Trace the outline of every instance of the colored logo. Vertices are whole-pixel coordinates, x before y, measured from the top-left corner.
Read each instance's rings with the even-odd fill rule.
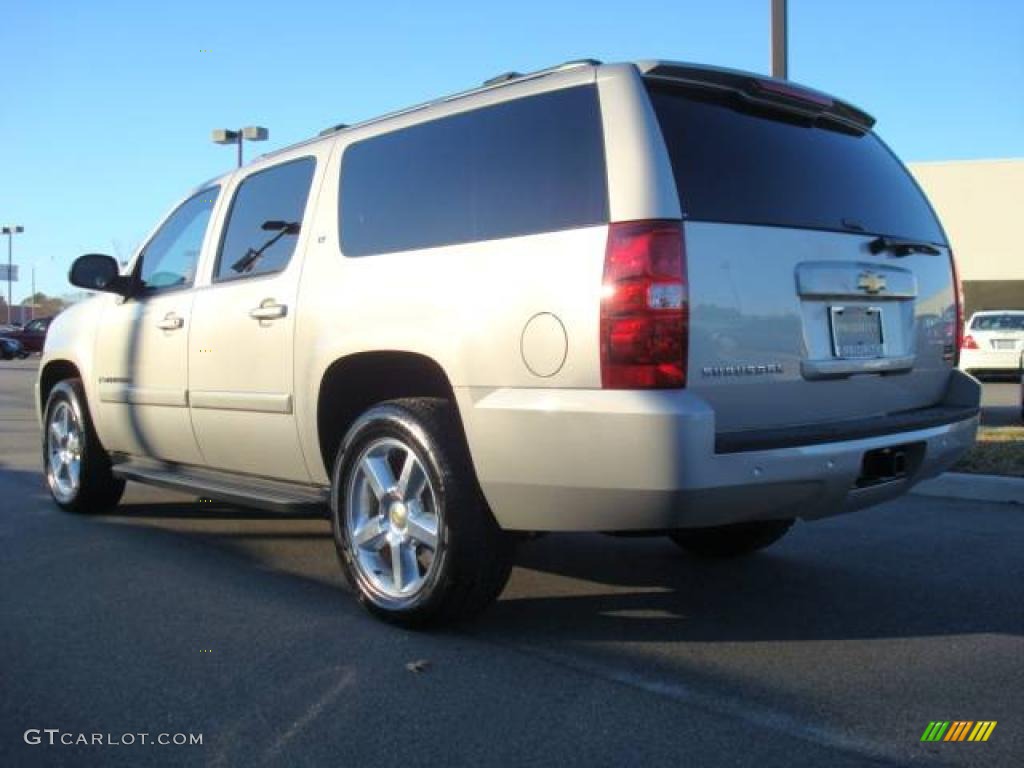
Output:
[[[931,742],[946,741],[955,742],[970,741],[975,742],[988,741],[998,721],[931,721],[921,737],[921,742]]]
[[[868,271],[859,274],[857,287],[871,294],[877,294],[886,288],[886,279],[884,275]]]

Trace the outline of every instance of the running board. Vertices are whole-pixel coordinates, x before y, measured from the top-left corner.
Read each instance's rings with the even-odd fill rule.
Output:
[[[329,490],[319,486],[310,486],[169,463],[126,461],[112,465],[113,474],[124,479],[206,497],[227,503],[290,515],[328,517]]]

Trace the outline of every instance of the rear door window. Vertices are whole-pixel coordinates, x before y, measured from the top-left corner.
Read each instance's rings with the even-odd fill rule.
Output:
[[[931,208],[909,173],[874,133],[855,134],[830,125],[805,123],[778,113],[761,111],[737,99],[652,83],[647,87],[670,157],[682,209],[688,219],[871,233],[945,244],[945,240]]]
[[[296,247],[315,169],[315,159],[310,157],[285,163],[254,173],[243,180],[236,191],[226,224],[214,279],[221,281],[272,273],[282,271],[288,264]]]
[[[426,122],[357,142],[346,149],[341,170],[340,219],[342,251],[350,257],[509,237],[595,225],[607,221],[607,196],[600,110],[595,86],[580,86],[517,99]]]

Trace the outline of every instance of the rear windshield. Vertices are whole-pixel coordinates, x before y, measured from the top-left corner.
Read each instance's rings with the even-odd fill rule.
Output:
[[[973,320],[971,326],[972,330],[1024,330],[1024,314],[1000,314],[996,315],[990,315],[976,316]]]
[[[838,128],[807,124],[778,113],[760,111],[738,100],[707,96],[702,92],[649,84],[649,94],[667,146],[684,215],[690,219],[871,233],[945,244],[944,236],[925,198],[901,163],[873,133],[858,135]]]

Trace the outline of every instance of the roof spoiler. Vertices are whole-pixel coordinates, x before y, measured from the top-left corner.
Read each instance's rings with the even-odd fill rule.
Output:
[[[710,90],[731,93],[750,103],[815,120],[821,119],[837,123],[860,134],[869,132],[876,122],[872,116],[860,109],[822,92],[781,79],[735,70],[690,64],[689,63],[659,62],[638,62],[637,67],[645,78]]]

